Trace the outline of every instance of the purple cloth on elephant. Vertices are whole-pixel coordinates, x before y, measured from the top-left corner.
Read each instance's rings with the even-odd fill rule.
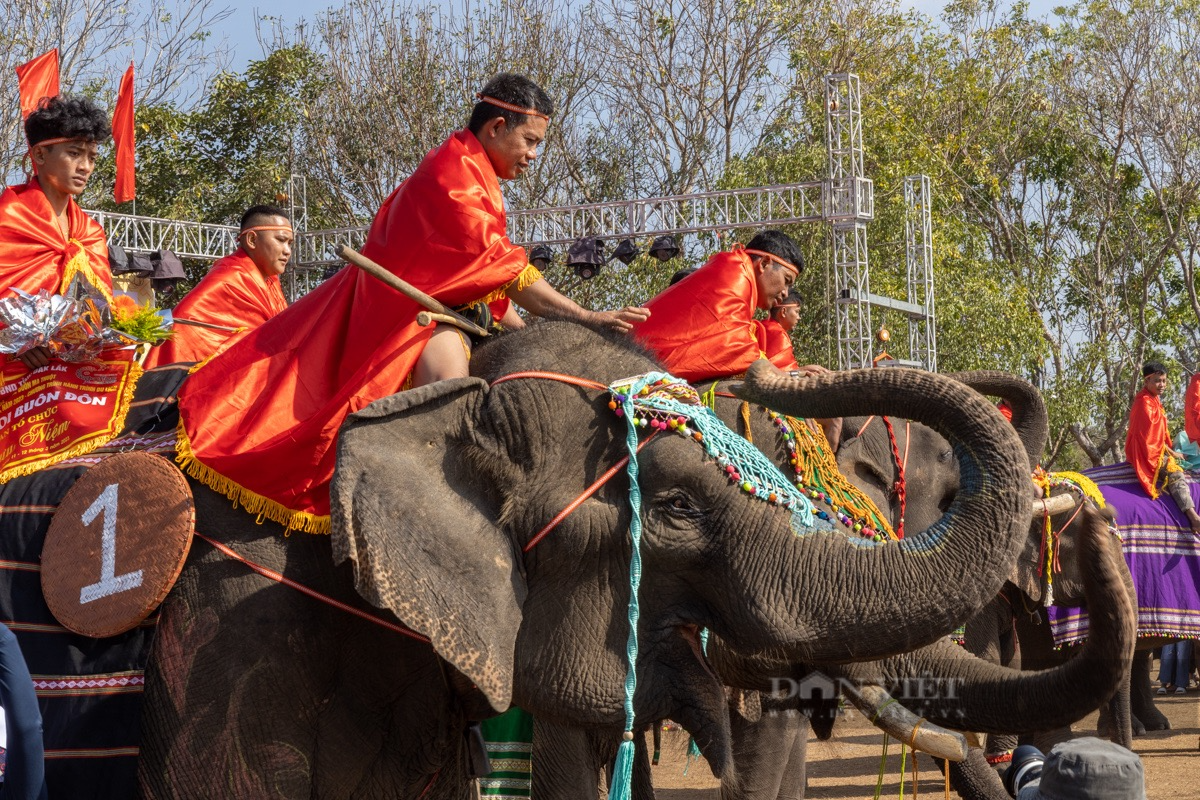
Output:
[[[1189,523],[1170,496],[1164,493],[1155,501],[1146,495],[1129,463],[1122,462],[1114,465],[1090,469],[1083,473],[1096,482],[1107,503],[1115,513],[1123,544],[1123,551],[1135,584],[1138,601],[1138,635],[1200,640],[1200,541],[1193,535]],[[1087,611],[1081,608],[1053,606],[1048,610],[1055,646],[1059,647],[1086,639],[1088,631]],[[1200,500],[1200,475],[1189,473],[1189,487],[1194,503]]]

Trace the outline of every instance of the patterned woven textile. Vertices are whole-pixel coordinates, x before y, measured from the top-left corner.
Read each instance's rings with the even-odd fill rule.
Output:
[[[531,796],[531,756],[533,737],[533,717],[518,707],[514,707],[499,716],[483,721],[482,730],[493,771],[487,776],[480,779],[481,797],[502,800],[523,800]]]
[[[136,796],[136,771],[144,668],[156,620],[156,614],[128,633],[104,639],[94,639],[71,633],[58,624],[45,604],[40,587],[40,555],[52,515],[67,491],[88,468],[110,454],[136,448],[170,455],[174,448],[174,394],[186,373],[186,368],[147,371],[138,386],[123,435],[102,448],[31,475],[0,484],[0,619],[15,632],[33,678],[43,720],[49,797],[76,800],[125,800]]]
[[[1096,482],[1106,501],[1116,514],[1125,556],[1135,584],[1138,601],[1138,636],[1163,636],[1173,638],[1200,639],[1200,541],[1193,535],[1186,519],[1168,494],[1163,493],[1158,500],[1151,500],[1144,492],[1132,468],[1125,462],[1087,470],[1083,473]],[[1049,609],[1054,643],[1059,647],[1085,639],[1089,629],[1086,609],[1055,606]],[[1200,474],[1188,473],[1193,503],[1200,501]]]

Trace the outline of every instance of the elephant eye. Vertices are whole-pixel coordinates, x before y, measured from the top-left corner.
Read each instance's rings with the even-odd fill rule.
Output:
[[[676,490],[667,495],[664,499],[666,508],[669,512],[676,516],[687,517],[693,517],[701,514],[700,510],[689,495],[680,490]]]

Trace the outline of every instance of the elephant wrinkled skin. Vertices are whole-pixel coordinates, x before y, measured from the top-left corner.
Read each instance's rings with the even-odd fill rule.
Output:
[[[333,535],[291,534],[237,510],[212,492],[196,485],[197,529],[296,582],[430,636],[432,646],[391,632],[268,580],[198,542],[162,612],[159,634],[148,668],[139,781],[145,797],[365,798],[464,798],[468,791],[463,725],[516,703],[552,724],[621,729],[630,563],[628,481],[620,472],[530,552],[520,552],[528,538],[625,454],[626,424],[609,410],[605,393],[540,378],[488,384],[518,370],[550,371],[608,383],[656,368],[650,357],[627,343],[571,323],[547,321],[501,337],[476,351],[472,376],[384,398],[353,415],[341,431],[333,487]],[[805,416],[890,413],[925,421],[955,443],[963,485],[944,517],[903,541],[876,545],[835,534],[793,529],[792,514],[742,493],[688,438],[661,434],[640,453],[643,522],[638,716],[648,720],[679,708],[663,699],[688,691],[682,718],[718,774],[729,762],[723,688],[696,653],[695,631],[702,626],[746,652],[777,648],[793,660],[832,661],[878,658],[933,643],[989,601],[1002,582],[1031,510],[1018,440],[987,404],[964,387],[928,374],[865,370],[816,379],[801,393],[779,385],[762,361],[750,373],[745,390],[788,400]]]

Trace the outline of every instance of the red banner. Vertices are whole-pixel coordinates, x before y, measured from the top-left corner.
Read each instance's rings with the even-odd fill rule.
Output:
[[[55,48],[15,68],[17,74],[22,120],[35,110],[42,99],[58,95],[60,91],[58,50]]]
[[[0,370],[0,482],[31,473],[70,457],[85,454],[113,439],[122,429],[136,383],[142,372],[131,349],[113,349],[104,351],[97,361],[75,364],[53,360],[49,366],[30,371],[16,359],[8,359]]]
[[[134,67],[132,62],[121,80],[112,121],[112,132],[116,153],[116,179],[114,187],[114,201],[120,204],[135,198],[135,137],[134,114]]]

